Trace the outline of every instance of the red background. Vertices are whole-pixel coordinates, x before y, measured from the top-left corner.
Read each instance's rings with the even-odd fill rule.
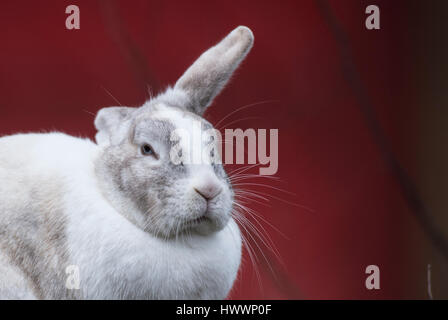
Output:
[[[247,255],[231,297],[239,299],[260,298],[362,298],[426,298],[426,264],[431,262],[423,259],[420,248],[427,240],[413,217],[380,153],[358,107],[356,96],[344,77],[338,45],[316,1],[81,1],[2,1],[0,8],[0,135],[20,132],[57,130],[80,136],[94,137],[93,116],[100,108],[117,104],[116,99],[123,105],[138,106],[149,97],[148,88],[156,93],[175,81],[200,53],[215,43],[238,25],[246,25],[254,31],[255,39],[254,48],[231,82],[207,113],[207,117],[213,124],[243,105],[266,102],[237,112],[223,123],[239,120],[229,128],[279,128],[279,181],[266,183],[293,192],[294,196],[264,187],[258,189],[284,200],[272,199],[269,208],[254,203],[250,206],[282,232],[286,237],[264,224],[280,252],[283,266],[267,253],[275,272],[269,271],[260,252],[258,266],[262,276],[260,284]],[[412,176],[417,175],[415,142],[418,135],[415,71],[415,38],[411,26],[419,6],[405,1],[374,1],[381,8],[381,30],[368,31],[365,27],[367,1],[330,1],[330,8],[347,33],[356,66],[382,126],[395,154]],[[379,265],[381,272],[381,289],[369,291],[365,287],[365,267],[371,264]],[[74,3],[80,7],[81,30],[65,29],[65,7]],[[312,211],[289,204],[283,201],[299,203]]]

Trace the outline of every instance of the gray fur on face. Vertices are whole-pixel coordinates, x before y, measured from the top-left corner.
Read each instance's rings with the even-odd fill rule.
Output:
[[[105,189],[116,195],[116,190],[124,197],[115,202],[120,203],[127,202],[132,204],[134,212],[123,211],[124,215],[135,224],[144,230],[163,237],[171,237],[186,231],[193,232],[198,230],[205,233],[221,230],[227,223],[229,219],[233,201],[233,193],[222,165],[208,165],[215,176],[224,187],[225,191],[208,203],[191,187],[191,180],[196,178],[196,164],[175,165],[171,160],[169,153],[174,143],[170,138],[171,134],[176,128],[176,124],[168,119],[162,120],[153,118],[154,114],[161,108],[146,107],[138,112],[128,128],[128,134],[127,138],[120,139],[120,143],[107,145],[97,163],[97,173],[103,179]],[[195,121],[200,120],[203,124],[203,129],[207,130],[213,126],[198,116],[177,108],[163,106],[168,108],[187,121]],[[201,217],[205,209],[208,221],[199,228],[192,228],[189,222]],[[152,145],[156,153],[156,157],[142,155],[140,147],[144,144]],[[113,204],[115,199],[109,199]]]
[[[238,27],[219,43],[202,54],[197,60],[182,76],[175,85],[140,108],[115,107],[103,109],[98,113],[95,123],[98,130],[97,141],[103,148],[102,154],[97,161],[96,170],[106,197],[116,206],[118,211],[143,230],[165,237],[172,237],[180,232],[196,230],[201,233],[208,233],[220,230],[229,222],[233,201],[233,192],[222,165],[215,164],[203,165],[176,165],[170,161],[169,154],[172,145],[170,134],[182,123],[200,121],[206,131],[213,126],[200,117],[229,80],[232,74],[253,46],[253,34],[247,27]],[[205,177],[219,186],[222,192],[207,202],[195,189],[193,183],[200,184]],[[158,156],[150,157],[142,155],[141,148],[143,144],[151,144]],[[197,226],[194,221],[205,213],[207,221]],[[159,114],[168,114],[161,120]]]

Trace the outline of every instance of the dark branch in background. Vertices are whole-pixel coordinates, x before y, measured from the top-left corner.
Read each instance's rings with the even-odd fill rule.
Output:
[[[427,284],[428,298],[431,300],[433,300],[432,288],[431,281],[431,264],[428,264],[427,267]]]
[[[375,114],[373,105],[366,90],[362,84],[360,76],[355,64],[350,48],[348,36],[341,25],[337,20],[326,0],[316,0],[317,5],[339,47],[343,74],[357,99],[360,110],[386,164],[389,168],[401,190],[403,196],[412,212],[431,241],[435,248],[437,248],[444,257],[448,260],[448,243],[442,231],[436,225],[427,207],[420,196],[415,185],[404,169],[400,164],[394,155],[391,148]]]
[[[138,83],[141,83],[147,93],[147,90],[158,90],[158,82],[152,74],[148,65],[147,64],[147,59],[141,52],[137,45],[133,41],[126,28],[124,23],[116,0],[100,0],[99,5],[104,19],[106,31],[110,34],[110,36],[116,43],[134,75]]]

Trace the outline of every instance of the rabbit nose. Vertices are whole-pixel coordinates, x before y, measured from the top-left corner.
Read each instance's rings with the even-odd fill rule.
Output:
[[[194,187],[194,190],[204,198],[207,200],[210,200],[216,197],[222,190],[221,186],[217,183],[213,182],[208,182],[201,185]]]

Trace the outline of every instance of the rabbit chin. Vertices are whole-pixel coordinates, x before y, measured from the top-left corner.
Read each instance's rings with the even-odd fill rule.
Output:
[[[230,219],[228,215],[214,215],[207,212],[205,215],[190,222],[185,223],[185,226],[183,230],[183,234],[196,233],[200,235],[206,236],[219,231],[223,229],[228,223]]]
[[[146,224],[145,231],[157,237],[160,237],[166,239],[174,239],[178,240],[183,237],[188,237],[192,235],[209,236],[225,228],[228,224],[230,220],[230,213],[224,212],[221,210],[214,210],[209,208],[206,212],[198,217],[198,215],[189,215],[190,219],[185,217],[185,213],[181,216],[171,216],[162,214],[164,210],[156,215],[160,217],[155,221],[153,219],[151,224]]]

